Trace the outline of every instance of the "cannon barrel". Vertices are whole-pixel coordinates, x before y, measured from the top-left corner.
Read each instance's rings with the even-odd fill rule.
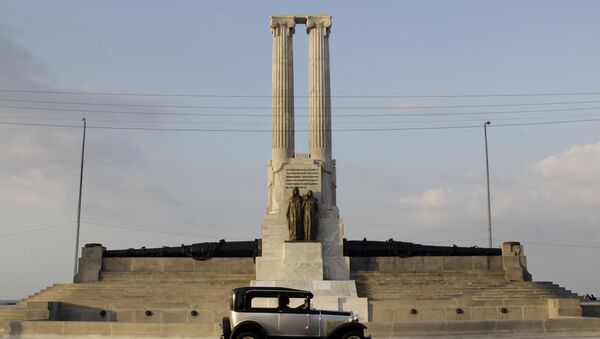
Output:
[[[422,256],[498,256],[502,254],[501,249],[495,248],[464,247],[452,246],[438,246],[424,245],[407,242],[397,241],[391,239],[386,241],[358,240],[344,240],[344,255],[350,257],[399,257]],[[261,256],[261,239],[256,239],[252,241],[237,241],[229,242],[225,241],[197,243],[175,247],[147,248],[116,250],[107,250],[103,253],[105,257],[192,257],[199,260],[205,260],[216,257],[254,257]]]
[[[139,249],[107,250],[103,253],[105,257],[192,257],[199,260],[205,260],[216,257],[255,257],[260,255],[260,240],[256,239],[253,241],[240,241],[228,242],[224,240],[217,242],[213,242],[195,243],[191,245],[183,245],[175,247],[147,248],[143,247]]]
[[[392,239],[385,241],[371,241],[364,239],[359,241],[349,240],[344,240],[344,255],[351,257],[382,257],[397,256],[401,257],[420,256],[498,256],[502,254],[501,249],[495,248],[464,247],[452,246],[438,246],[424,245],[407,242],[396,241]]]

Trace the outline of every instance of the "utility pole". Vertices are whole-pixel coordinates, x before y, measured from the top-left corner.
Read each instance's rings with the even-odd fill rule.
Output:
[[[74,276],[77,275],[78,269],[78,256],[79,244],[80,226],[81,216],[82,194],[83,175],[84,165],[85,143],[86,135],[86,131],[87,123],[86,118],[83,118],[83,137],[82,144],[81,161],[80,174],[79,191],[78,202],[77,219],[77,223],[75,247],[74,270]]]
[[[491,210],[490,186],[490,182],[488,150],[487,130],[487,126],[491,125],[491,121],[488,121],[483,124],[484,130],[485,150],[486,170],[487,192],[487,200],[488,222],[488,232],[489,248],[492,248],[492,233]]]

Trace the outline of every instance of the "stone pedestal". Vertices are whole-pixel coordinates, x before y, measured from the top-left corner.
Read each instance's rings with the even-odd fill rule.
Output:
[[[323,280],[323,268],[322,247],[320,242],[284,242],[283,247],[282,276],[283,280]]]

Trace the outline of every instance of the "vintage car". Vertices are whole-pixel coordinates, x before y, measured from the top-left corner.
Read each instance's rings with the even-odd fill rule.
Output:
[[[315,310],[310,305],[313,294],[308,291],[275,287],[244,287],[232,290],[230,305],[230,317],[224,317],[222,323],[223,339],[264,339],[274,337],[300,337],[346,339],[364,339],[364,332],[366,326],[358,322],[358,316],[351,312]]]

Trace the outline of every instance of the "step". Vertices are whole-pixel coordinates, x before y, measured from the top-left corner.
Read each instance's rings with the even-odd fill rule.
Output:
[[[115,337],[142,337],[146,338],[153,337],[194,338],[211,338],[215,339],[219,337],[220,331],[218,324],[197,324],[175,323],[168,324],[160,323],[137,323],[115,322],[85,322],[77,321],[73,322],[63,321],[11,321],[7,333],[12,336],[29,337],[84,336],[85,335]]]
[[[472,335],[476,338],[484,334],[491,334],[501,336],[518,333],[522,337],[527,337],[535,335],[566,335],[570,338],[584,336],[591,338],[600,336],[600,319],[594,318],[561,318],[557,319],[521,320],[495,320],[473,321],[435,321],[413,322],[372,322],[367,324],[366,334],[371,335],[375,338],[396,338],[410,336],[444,336],[462,337],[466,335]]]

